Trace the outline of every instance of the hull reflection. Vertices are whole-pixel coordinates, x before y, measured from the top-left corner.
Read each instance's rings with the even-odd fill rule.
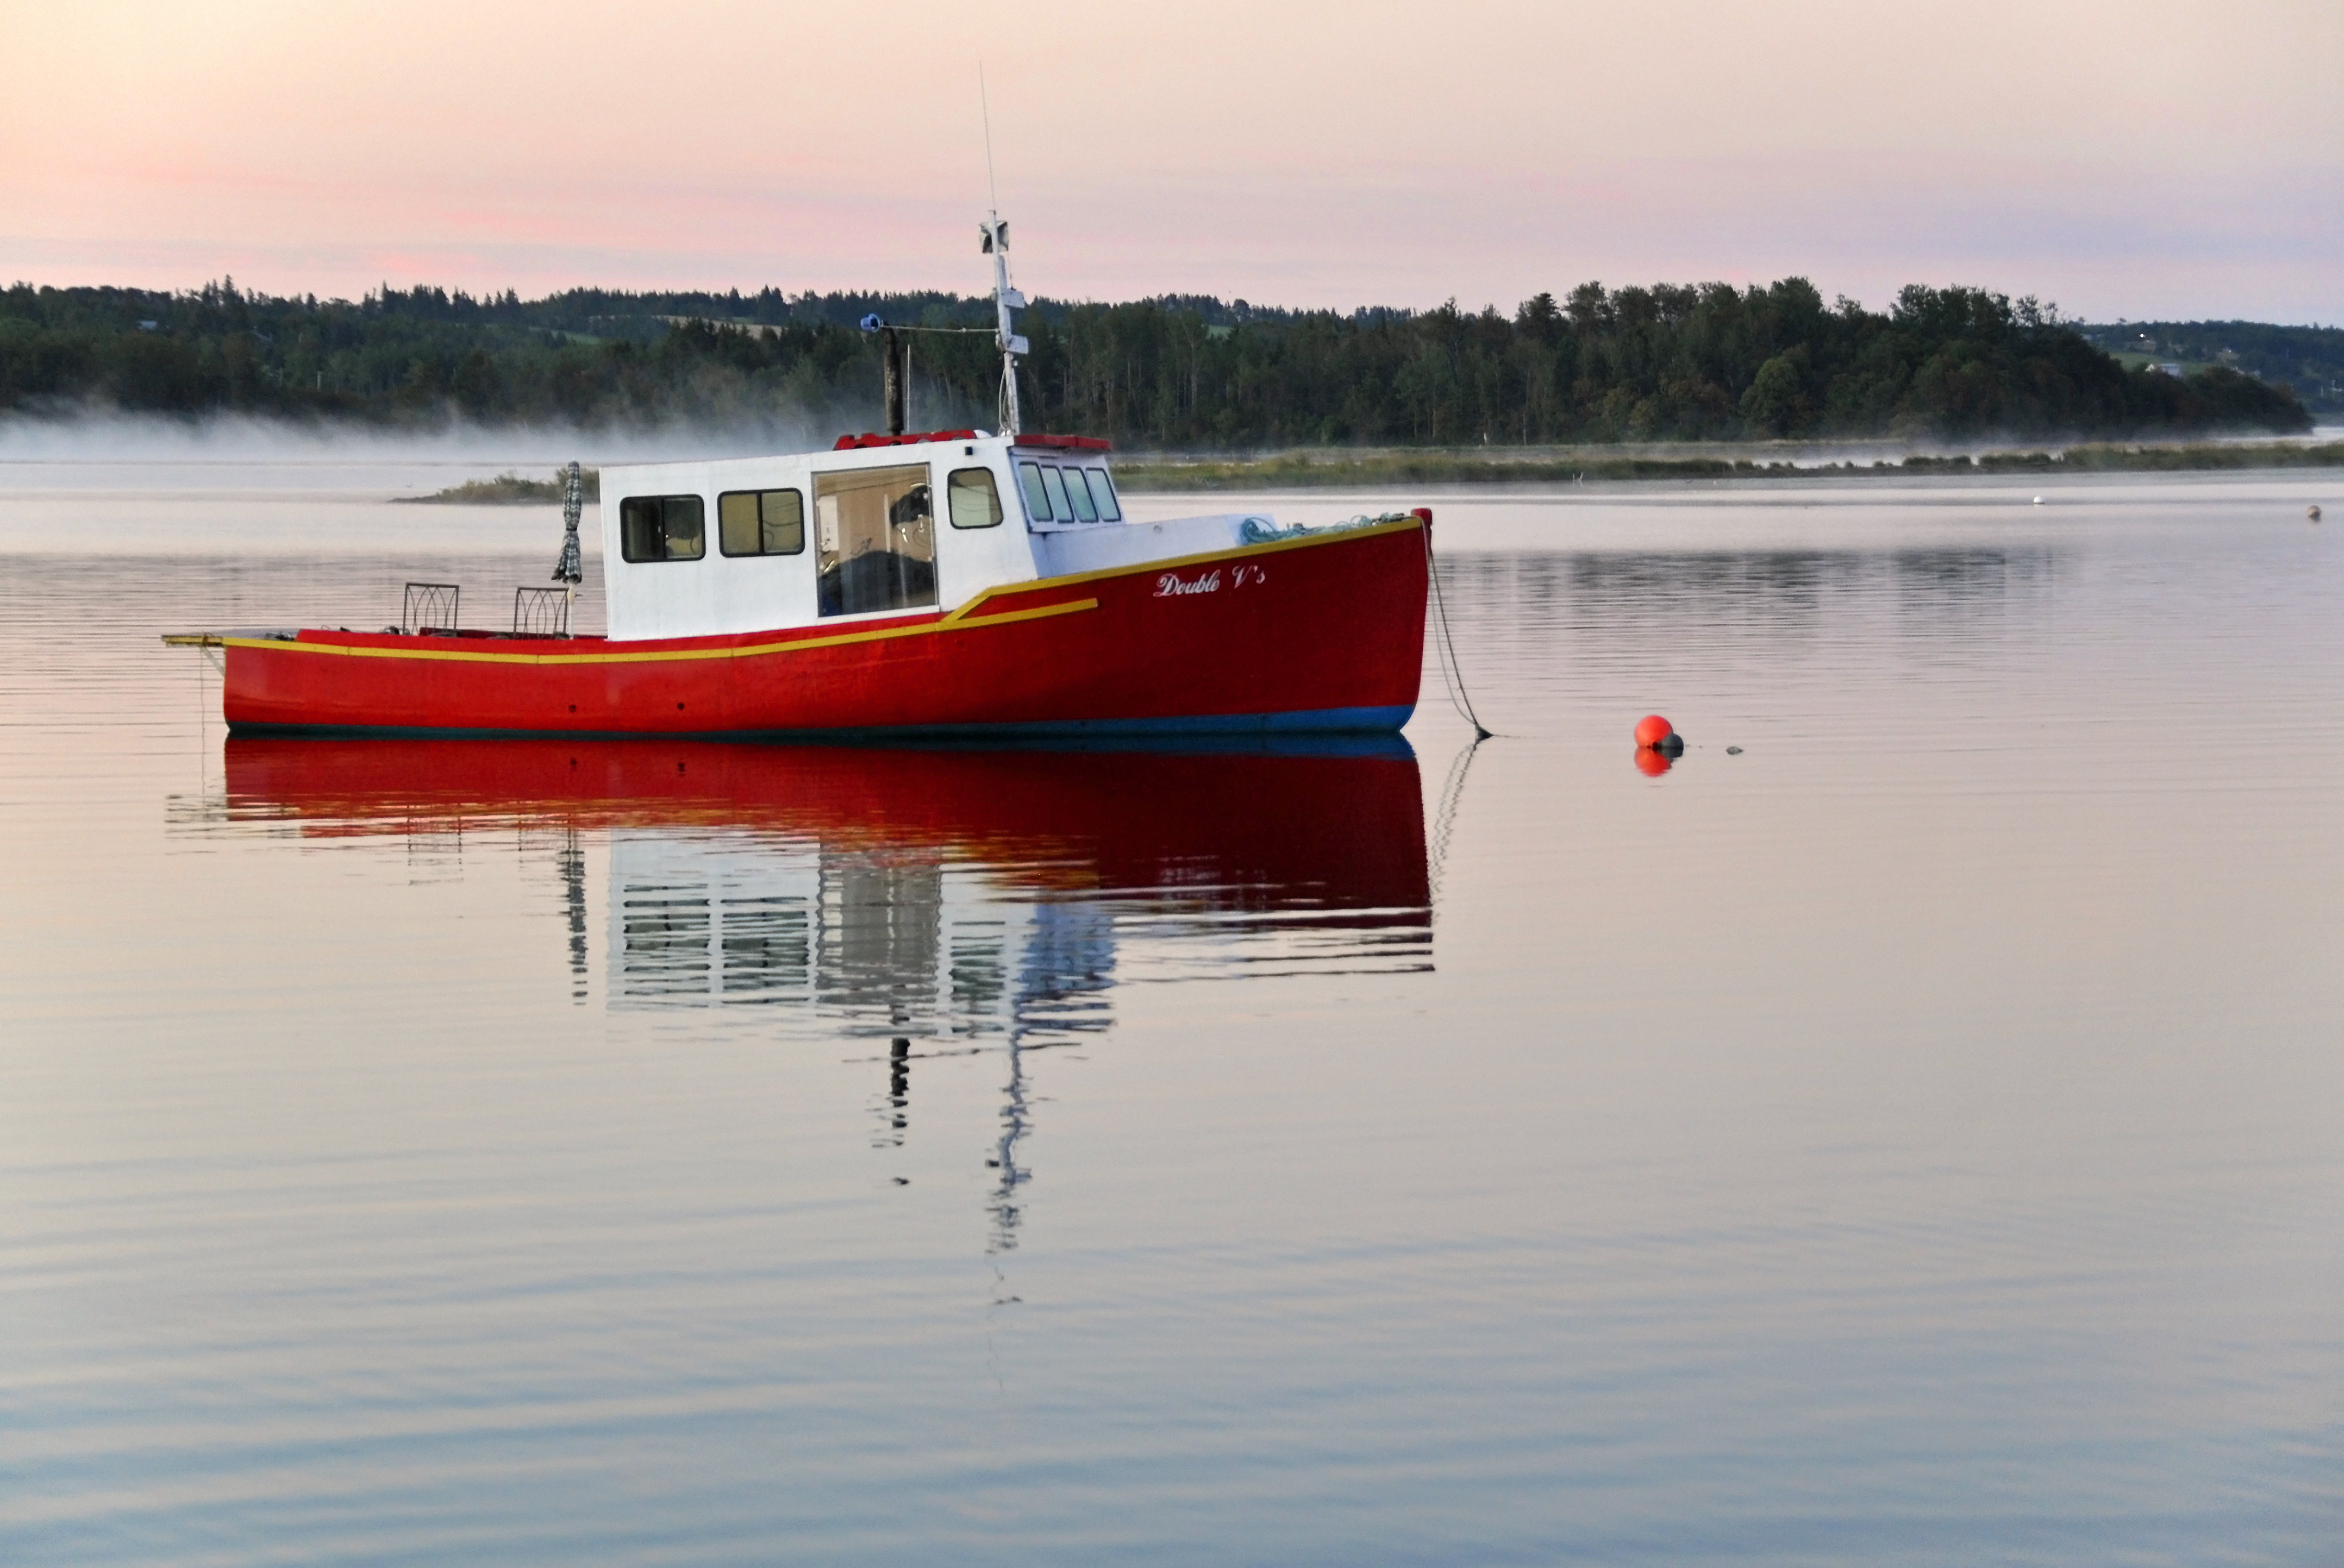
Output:
[[[572,994],[582,1003],[594,989],[592,949],[605,954],[600,984],[610,1009],[773,1007],[829,1036],[864,1040],[885,1086],[873,1104],[874,1145],[902,1145],[910,1125],[914,1063],[939,1054],[1004,1050],[999,1138],[987,1155],[995,1246],[1015,1245],[1029,1050],[1074,1042],[1108,1027],[1115,987],[1152,980],[1429,970],[1432,957],[1426,834],[1416,758],[1398,738],[1311,743],[1252,743],[1240,750],[802,748],[688,741],[419,740],[229,738],[223,794],[203,816],[309,839],[406,838],[408,864],[460,879],[465,845],[509,845],[554,870],[568,918]],[[594,941],[593,850],[607,848],[601,941]]]
[[[803,1002],[847,1034],[944,1036],[1096,1029],[1124,950],[1144,938],[1146,976],[1430,966],[1430,928],[1425,832],[1417,762],[1402,740],[1258,744],[1233,749],[806,748],[683,741],[416,740],[229,738],[224,797],[207,815],[315,839],[401,836],[441,874],[466,840],[500,829],[561,835],[551,848],[571,908],[572,968],[582,991],[587,977],[587,842],[608,843],[607,995],[620,1008],[713,1002]]]
[[[1428,926],[1428,879],[1418,769],[1412,751],[1397,739],[1222,750],[800,748],[685,741],[451,741],[230,738],[226,743],[225,817],[294,825],[304,837],[425,834],[515,825],[692,839],[708,831],[813,844],[831,854],[924,857],[968,868],[1002,890],[1113,898],[1158,911],[1279,910],[1359,928]],[[883,903],[918,896],[906,889],[873,890]]]

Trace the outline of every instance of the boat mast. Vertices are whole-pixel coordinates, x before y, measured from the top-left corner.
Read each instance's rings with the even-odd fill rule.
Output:
[[[984,121],[990,205],[987,219],[981,226],[981,250],[993,257],[995,276],[996,338],[1003,362],[997,412],[1000,433],[1013,437],[1020,432],[1020,417],[1016,378],[1016,358],[1028,350],[1027,340],[1015,333],[1013,310],[1026,307],[1025,297],[1010,286],[1007,267],[1008,231],[1006,223],[999,217],[997,190],[990,136],[989,100],[981,61],[979,65],[981,105]]]
[[[995,211],[981,226],[983,250],[993,256],[995,275],[996,337],[1002,356],[1002,377],[998,405],[998,418],[1002,434],[1015,437],[1020,431],[1020,417],[1016,374],[1016,357],[1029,350],[1028,339],[1015,333],[1013,311],[1026,305],[1024,296],[1009,285],[1007,269],[1008,227]]]

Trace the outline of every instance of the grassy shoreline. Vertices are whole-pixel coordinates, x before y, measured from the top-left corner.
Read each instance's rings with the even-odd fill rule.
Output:
[[[2090,443],[2059,449],[1806,463],[1709,456],[1666,457],[1596,455],[1511,458],[1474,452],[1382,453],[1355,457],[1290,453],[1258,458],[1141,459],[1116,464],[1117,484],[1131,491],[1370,487],[1407,484],[1551,484],[1592,481],[1767,479],[1951,475],[2222,471],[2344,467],[2344,440],[2320,443],[2196,444],[2159,446]]]

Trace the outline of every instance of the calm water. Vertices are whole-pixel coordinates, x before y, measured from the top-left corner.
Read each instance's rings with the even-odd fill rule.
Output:
[[[1435,673],[1406,744],[1224,754],[228,742],[209,667],[154,634],[202,626],[390,620],[407,577],[455,580],[490,605],[551,569],[553,514],[395,509],[294,472],[47,471],[16,464],[0,477],[0,1553],[9,1563],[748,1562],[2334,1563],[2344,1528],[2344,541],[2334,477],[2011,487],[1642,489],[1436,501],[1459,652],[1492,740],[1469,754]],[[1664,711],[1693,743],[1665,778],[1632,766],[1629,729]],[[1269,499],[1301,519],[1427,498]]]

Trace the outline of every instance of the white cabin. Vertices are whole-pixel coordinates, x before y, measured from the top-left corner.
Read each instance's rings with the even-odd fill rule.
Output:
[[[989,588],[1041,578],[1230,549],[1275,527],[1261,516],[1227,514],[1142,524],[1129,520],[1107,469],[1106,443],[1080,437],[992,435],[979,431],[893,438],[818,453],[605,467],[600,477],[608,633],[612,641],[694,637],[859,621],[956,608]]]

